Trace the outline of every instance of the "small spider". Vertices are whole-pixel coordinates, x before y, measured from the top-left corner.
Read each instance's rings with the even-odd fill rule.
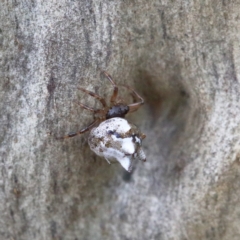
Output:
[[[58,137],[57,139],[63,139],[70,138],[83,133],[90,131],[88,142],[91,149],[93,151],[98,155],[105,158],[109,164],[113,161],[118,161],[127,171],[131,172],[132,168],[132,160],[137,159],[145,162],[146,158],[142,148],[142,141],[146,136],[139,131],[136,126],[130,123],[126,120],[124,118],[126,114],[136,111],[144,102],[143,98],[134,90],[128,86],[122,85],[124,87],[128,89],[133,98],[133,103],[128,105],[118,98],[118,87],[111,77],[107,72],[102,71],[113,86],[113,93],[110,99],[110,106],[108,106],[104,98],[92,92],[82,88],[77,88],[80,90],[90,95],[99,100],[103,107],[102,109],[95,109],[87,106],[81,103],[78,103],[81,107],[92,112],[93,112],[95,120],[88,126],[78,132],[72,133],[62,137]]]

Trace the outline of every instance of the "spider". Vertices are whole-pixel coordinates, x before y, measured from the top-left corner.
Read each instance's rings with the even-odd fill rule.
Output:
[[[138,128],[124,119],[126,114],[131,113],[137,110],[144,104],[144,100],[137,92],[127,85],[120,85],[130,91],[133,98],[133,103],[127,105],[120,99],[118,99],[118,86],[107,72],[103,71],[103,72],[113,87],[113,92],[110,101],[110,105],[107,105],[106,100],[102,97],[93,92],[80,87],[78,89],[97,99],[102,104],[103,108],[101,109],[95,109],[78,102],[78,105],[84,109],[92,112],[95,120],[90,124],[88,126],[77,132],[56,138],[59,139],[64,139],[74,137],[80,134],[90,131],[88,139],[88,143],[92,151],[93,151],[98,155],[105,158],[108,163],[115,161],[118,161],[127,171],[131,172],[132,168],[132,162],[135,158],[145,162],[146,158],[142,148],[142,141],[146,136],[138,130]]]

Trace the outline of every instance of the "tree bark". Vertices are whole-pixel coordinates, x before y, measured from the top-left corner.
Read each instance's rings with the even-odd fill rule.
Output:
[[[2,1],[0,5],[0,48],[1,64],[0,119],[1,123],[0,138],[1,175],[0,180],[0,239],[71,239],[88,240],[97,239],[165,240],[217,239],[236,240],[240,238],[240,138],[240,79],[240,32],[239,25],[240,7],[238,1],[150,1],[146,0],[132,1],[31,1]],[[145,101],[145,105],[127,119],[138,126],[147,136],[143,143],[147,159],[147,163],[135,162],[133,173],[129,174],[118,164],[109,164],[89,150],[86,134],[61,141],[54,138],[87,126],[93,119],[92,114],[76,105],[77,101],[96,108],[100,107],[97,101],[76,89],[81,86],[109,99],[112,89],[110,84],[101,74],[102,69],[108,71],[118,84],[128,84],[138,91]],[[122,98],[131,101],[126,92],[121,90]]]

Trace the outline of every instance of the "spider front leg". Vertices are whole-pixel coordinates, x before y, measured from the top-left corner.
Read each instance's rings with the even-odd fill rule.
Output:
[[[80,87],[78,87],[78,89],[90,95],[91,96],[92,96],[100,101],[104,108],[107,106],[105,99],[93,92],[92,92]]]
[[[137,109],[139,108],[144,104],[144,100],[135,90],[130,87],[126,85],[120,85],[128,89],[129,90],[131,95],[132,95],[134,102],[134,103],[128,105],[129,109],[129,110],[128,114],[129,113],[139,110]],[[138,101],[139,100],[141,101]]]
[[[118,93],[118,87],[115,82],[114,82],[112,78],[107,72],[103,71],[103,72],[108,79],[110,81],[114,88],[113,93],[110,100],[111,103],[115,103],[116,101],[116,100]]]
[[[100,120],[98,117],[95,121],[94,121],[89,125],[83,129],[79,131],[74,133],[70,133],[67,135],[60,137],[56,137],[57,140],[69,138],[74,137],[76,136],[84,133],[91,130]]]
[[[73,102],[79,105],[79,106],[86,110],[93,112],[95,114],[100,114],[98,113],[103,114],[105,113],[104,109],[95,109],[88,106],[79,102],[75,101]]]

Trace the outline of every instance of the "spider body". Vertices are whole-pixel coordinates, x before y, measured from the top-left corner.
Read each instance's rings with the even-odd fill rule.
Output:
[[[142,149],[142,141],[146,136],[140,132],[136,126],[130,123],[124,118],[126,114],[137,110],[144,102],[143,98],[138,93],[128,86],[122,85],[129,90],[134,100],[134,103],[128,105],[117,99],[118,93],[118,87],[109,74],[105,72],[103,72],[114,87],[113,93],[110,100],[110,106],[108,106],[104,98],[101,97],[95,93],[79,87],[79,89],[94,97],[100,101],[103,106],[103,109],[94,109],[81,103],[78,103],[81,107],[94,113],[95,120],[90,125],[78,132],[69,134],[57,139],[63,139],[72,137],[90,131],[88,142],[90,149],[100,156],[105,158],[108,163],[115,161],[118,161],[127,171],[131,172],[133,160],[137,159],[142,161],[146,161],[145,155]]]
[[[115,105],[111,107],[108,111],[106,115],[106,119],[114,118],[117,117],[124,118],[125,116],[129,111],[129,107],[127,105],[121,104],[117,104],[119,105]]]
[[[104,121],[97,127],[92,129],[89,136],[88,141],[90,147],[96,154],[105,158],[109,163],[117,160],[129,173],[132,169],[132,162],[134,159],[138,159],[142,161],[146,161],[146,158],[141,146],[141,142],[145,135],[141,134],[135,125],[131,124],[126,119],[115,117]]]

